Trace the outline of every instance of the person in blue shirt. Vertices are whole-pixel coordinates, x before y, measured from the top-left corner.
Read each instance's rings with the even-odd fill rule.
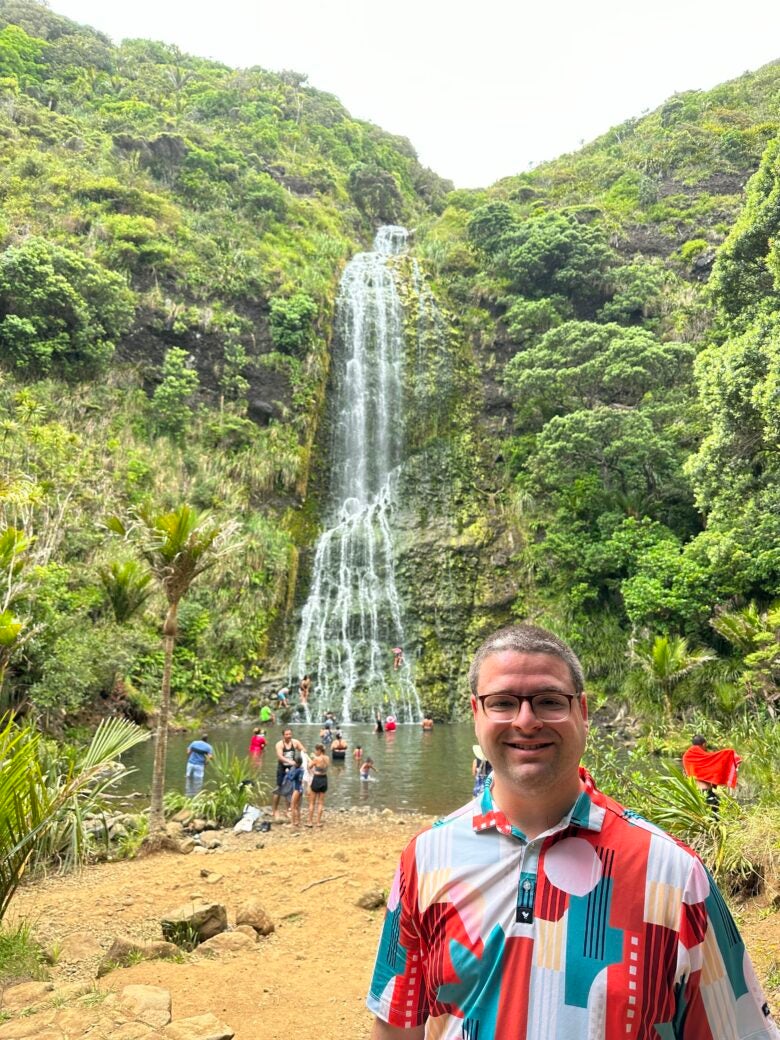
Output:
[[[188,797],[195,796],[203,785],[206,762],[213,757],[213,748],[208,742],[208,734],[202,734],[200,738],[191,742],[187,750],[188,754],[185,777],[185,792]]]

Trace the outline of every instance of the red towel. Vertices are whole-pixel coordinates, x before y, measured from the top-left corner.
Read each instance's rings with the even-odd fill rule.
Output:
[[[723,785],[732,788],[736,787],[738,766],[742,760],[733,749],[726,749],[710,752],[699,746],[691,746],[682,756],[683,767],[686,774],[698,780],[716,785]]]

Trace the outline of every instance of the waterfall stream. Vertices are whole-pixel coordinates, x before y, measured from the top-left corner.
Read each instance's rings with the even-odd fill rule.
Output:
[[[393,650],[405,647],[402,610],[395,582],[392,523],[404,439],[403,380],[406,348],[402,312],[392,257],[405,250],[407,231],[391,225],[378,229],[373,251],[357,254],[344,269],[337,303],[333,366],[332,436],[330,489],[325,519],[326,528],[317,542],[309,595],[303,611],[290,671],[297,678],[310,673],[313,683],[310,703],[305,706],[306,718],[331,709],[343,723],[392,713],[401,721],[418,721],[422,715],[408,660],[396,665]]]

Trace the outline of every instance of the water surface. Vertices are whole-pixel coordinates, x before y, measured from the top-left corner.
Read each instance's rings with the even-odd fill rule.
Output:
[[[430,732],[423,732],[419,725],[401,725],[393,732],[374,734],[372,725],[358,723],[341,727],[349,746],[346,761],[331,763],[326,808],[334,809],[365,805],[374,808],[413,811],[434,815],[444,815],[470,799],[472,786],[471,768],[474,733],[471,723],[439,724]],[[246,753],[254,725],[244,723],[209,729],[209,742],[216,747],[229,747],[234,753],[246,757],[248,776],[256,767],[262,780],[272,788],[275,782],[276,763],[274,744],[280,739],[284,726],[278,725],[265,729],[269,744],[254,768]],[[150,790],[154,744],[153,740],[132,749],[124,757],[124,762],[138,770],[125,780],[122,792],[138,792],[147,799]],[[183,791],[187,745],[197,734],[170,733],[169,738],[165,789]],[[374,782],[361,781],[358,774],[359,764],[351,755],[357,743],[362,745],[364,757],[372,756],[377,770]],[[291,727],[295,735],[310,752],[319,739],[320,726],[312,724],[298,724]]]

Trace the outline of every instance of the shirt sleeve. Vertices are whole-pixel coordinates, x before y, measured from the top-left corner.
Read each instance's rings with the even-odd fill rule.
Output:
[[[684,893],[680,933],[681,951],[687,970],[678,987],[676,997],[675,1036],[681,1040],[779,1040],[780,1033],[770,1015],[768,1005],[761,991],[743,941],[723,898],[712,878],[697,859]]]
[[[423,1024],[428,1016],[428,1010],[418,920],[414,860],[414,844],[404,852],[394,878],[389,898],[366,1005],[380,1019],[394,1027],[413,1028]]]

